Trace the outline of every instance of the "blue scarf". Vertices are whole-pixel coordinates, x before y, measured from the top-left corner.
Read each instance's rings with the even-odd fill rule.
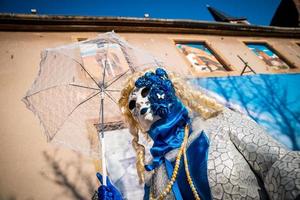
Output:
[[[188,112],[184,105],[177,99],[176,102],[172,106],[169,113],[166,118],[163,118],[153,123],[148,133],[154,142],[154,143],[150,151],[153,158],[153,161],[151,165],[145,165],[145,169],[148,171],[151,171],[162,164],[165,160],[164,155],[172,150],[180,147],[183,141],[184,137],[184,130],[186,125],[190,123],[190,119],[188,115]]]
[[[173,168],[174,163],[172,163],[164,157],[167,152],[180,147],[183,141],[184,137],[185,126],[190,123],[190,119],[188,115],[188,112],[184,105],[177,99],[176,102],[172,106],[169,113],[166,118],[163,118],[153,123],[148,133],[153,140],[155,142],[150,150],[153,159],[152,164],[144,166],[147,171],[151,171],[159,166],[163,163],[165,163],[168,177],[170,180],[174,169]],[[200,135],[190,146],[187,150],[187,154],[189,163],[189,169],[195,186],[201,199],[210,200],[211,196],[207,173],[207,165],[209,141],[204,132],[202,131]],[[176,200],[193,199],[193,194],[188,185],[184,169],[184,166],[180,166],[177,180],[174,183],[172,190]],[[149,199],[149,188],[145,187],[145,199]],[[191,127],[189,134],[192,132]]]

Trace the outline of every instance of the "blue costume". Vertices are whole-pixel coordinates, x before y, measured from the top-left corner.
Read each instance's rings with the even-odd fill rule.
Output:
[[[159,68],[154,72],[148,72],[134,83],[137,88],[146,87],[150,89],[149,94],[149,99],[151,104],[151,108],[154,114],[160,116],[159,120],[153,123],[147,133],[152,139],[154,143],[150,151],[153,158],[152,163],[144,166],[147,171],[151,171],[157,168],[161,165],[165,165],[168,177],[170,181],[175,163],[165,158],[165,155],[169,152],[180,147],[184,139],[185,126],[191,127],[191,121],[186,108],[177,97],[172,83],[169,79],[167,74],[163,69]],[[209,141],[205,133],[203,131],[189,146],[186,150],[187,160],[188,160],[189,172],[195,187],[200,198],[208,200],[211,199],[211,194],[207,176],[207,165]],[[194,199],[193,194],[188,182],[183,160],[181,157],[180,165],[177,177],[172,187],[173,196],[178,200],[183,199]],[[99,189],[99,199],[109,199],[107,195],[115,192],[116,200],[120,198],[116,189],[109,189],[109,192],[104,192],[103,185]],[[150,186],[145,186],[145,192],[144,199],[149,199],[150,195]],[[193,130],[189,129],[189,134],[191,134]]]
[[[146,171],[156,170],[150,179],[146,179],[144,199],[160,198],[173,199],[245,199],[292,199],[299,199],[300,195],[299,185],[300,179],[299,162],[300,152],[290,151],[285,148],[268,135],[265,130],[248,117],[225,107],[218,116],[205,120],[201,118],[193,118],[193,130],[186,128],[191,126],[192,121],[189,116],[186,108],[175,94],[174,86],[163,69],[158,68],[155,72],[147,72],[135,82],[136,89],[132,90],[130,98],[132,104],[128,106],[133,118],[148,134],[154,142],[150,152],[153,158],[151,163],[145,166]],[[121,195],[113,185],[101,186],[98,194],[100,199],[111,199],[118,200],[122,199]],[[152,118],[149,124],[142,120]],[[179,86],[178,91],[186,90]],[[211,140],[207,139],[206,132]],[[180,157],[183,151],[184,158]],[[121,106],[127,106],[126,102]],[[199,99],[191,99],[196,101]],[[149,112],[149,104],[151,109]]]

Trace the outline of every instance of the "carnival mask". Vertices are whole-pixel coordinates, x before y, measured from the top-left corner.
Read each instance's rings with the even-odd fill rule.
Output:
[[[129,103],[128,105],[131,112],[136,121],[140,124],[141,128],[145,131],[148,131],[150,127],[153,123],[159,119],[159,117],[154,115],[152,110],[151,109],[149,98],[149,93],[150,89],[146,87],[140,88],[135,87],[131,94],[129,98]]]
[[[146,72],[144,76],[140,77],[135,83],[135,87],[131,93],[129,97],[128,104],[129,109],[134,117],[139,123],[141,127],[144,131],[148,131],[153,123],[159,119],[164,118],[168,115],[173,104],[176,99],[175,91],[171,82],[168,77],[166,71],[158,67],[155,72]]]

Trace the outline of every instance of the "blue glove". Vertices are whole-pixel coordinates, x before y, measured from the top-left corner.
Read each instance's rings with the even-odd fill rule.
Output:
[[[110,181],[108,177],[107,178],[107,182],[106,180],[107,185],[106,186],[102,185],[98,188],[98,199],[101,200],[122,200],[122,196],[118,189],[113,186]],[[101,184],[103,184],[103,179],[101,174],[100,173],[96,173],[97,177]]]

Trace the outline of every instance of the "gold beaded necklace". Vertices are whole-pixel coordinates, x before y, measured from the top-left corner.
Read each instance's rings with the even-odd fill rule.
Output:
[[[189,126],[187,125],[186,124],[185,129],[184,139],[183,141],[176,157],[175,165],[171,178],[168,183],[167,185],[159,196],[155,198],[151,191],[150,192],[150,200],[163,200],[170,192],[174,183],[176,180],[180,164],[180,159],[181,161],[182,154],[184,154],[184,160],[185,170],[187,177],[188,182],[191,189],[193,193],[194,198],[197,200],[201,200],[194,185],[191,177],[189,171],[188,167],[188,163],[186,153],[186,146],[188,138],[189,130]]]

